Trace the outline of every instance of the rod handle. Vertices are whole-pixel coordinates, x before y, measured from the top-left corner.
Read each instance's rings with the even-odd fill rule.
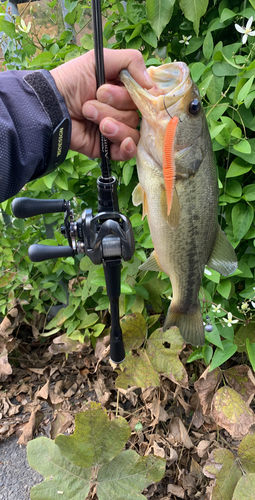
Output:
[[[67,257],[74,256],[74,252],[72,248],[68,246],[54,246],[39,244],[34,244],[29,247],[28,253],[29,257],[32,262],[40,262],[51,259],[58,258],[63,258]]]

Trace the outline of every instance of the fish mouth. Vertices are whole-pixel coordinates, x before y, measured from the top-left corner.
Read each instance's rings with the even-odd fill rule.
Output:
[[[147,69],[147,71],[153,83],[153,87],[148,90],[142,88],[131,76],[128,70],[122,70],[120,74],[120,79],[127,89],[139,110],[143,113],[141,102],[141,100],[146,100],[146,102],[151,104],[152,107],[158,111],[171,107],[183,97],[192,85],[192,82],[188,66],[182,62],[173,62],[156,67],[152,66]]]

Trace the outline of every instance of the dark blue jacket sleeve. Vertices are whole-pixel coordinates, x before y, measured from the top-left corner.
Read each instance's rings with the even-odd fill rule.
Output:
[[[63,98],[58,91],[53,78],[49,72],[44,70],[38,71],[17,71],[13,70],[0,73],[0,203],[13,196],[29,181],[37,178],[49,172],[64,160],[69,148],[71,132],[71,120]],[[64,123],[64,129],[59,133],[62,123]]]

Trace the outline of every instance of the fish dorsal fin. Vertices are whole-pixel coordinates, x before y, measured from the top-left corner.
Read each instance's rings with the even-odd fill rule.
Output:
[[[139,269],[143,271],[158,271],[156,272],[162,271],[162,267],[161,269],[155,250],[154,250],[146,261],[147,262],[145,262],[139,266]]]
[[[178,117],[174,116],[170,120],[167,126],[164,137],[163,148],[163,173],[165,185],[166,192],[167,208],[167,215],[169,216],[171,209],[172,202],[174,189],[175,175],[174,150],[174,142],[176,130],[179,121]]]
[[[135,206],[137,206],[141,204],[142,202],[143,206],[143,208],[142,221],[147,214],[148,214],[148,210],[147,199],[146,195],[140,184],[140,182],[135,188],[132,194],[132,201]]]
[[[172,203],[170,213],[171,214],[167,215],[167,202],[166,193],[165,189],[162,189],[160,202],[162,215],[170,226],[171,229],[175,229],[178,227],[180,216],[180,204],[178,194],[176,188],[177,187],[174,187]]]
[[[234,250],[232,246],[228,240],[225,234],[221,229],[219,225],[213,249],[210,257],[207,263],[208,266],[218,272],[224,276],[227,276],[233,273],[238,268],[238,263],[236,255]]]

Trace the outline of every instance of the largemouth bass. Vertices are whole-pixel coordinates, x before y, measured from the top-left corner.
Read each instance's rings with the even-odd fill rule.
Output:
[[[194,345],[204,345],[205,335],[199,299],[199,289],[206,264],[226,277],[237,269],[237,259],[233,248],[218,224],[218,185],[216,168],[214,162],[211,140],[198,89],[191,79],[188,66],[182,62],[175,62],[157,67],[149,67],[148,72],[154,84],[153,88],[148,91],[142,88],[136,83],[127,70],[121,71],[120,78],[142,115],[140,140],[138,145],[137,164],[139,183],[133,193],[133,202],[136,206],[143,202],[143,217],[147,214],[154,250],[148,259],[139,269],[146,270],[164,271],[170,278],[173,292],[173,296],[163,328],[164,331],[172,326],[177,326],[184,340]]]

